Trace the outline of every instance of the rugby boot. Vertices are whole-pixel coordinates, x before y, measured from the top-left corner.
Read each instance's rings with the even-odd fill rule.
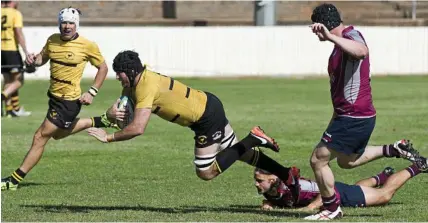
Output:
[[[415,159],[415,162],[414,162],[419,169],[422,173],[428,173],[428,162],[427,158],[421,156],[417,156]]]
[[[18,184],[14,184],[11,182],[11,178],[10,176],[2,179],[1,180],[1,191],[8,190],[17,190],[18,186]]]
[[[279,146],[274,139],[268,136],[260,127],[261,126],[256,126],[251,130],[249,135],[250,135],[255,138],[257,138],[260,142],[260,144],[255,146],[260,146],[268,148],[276,152],[279,152],[280,149]]]
[[[319,221],[328,220],[339,219],[343,217],[343,211],[342,211],[340,206],[338,206],[338,208],[333,212],[330,211],[322,207],[318,213],[305,217],[304,220],[315,220]]]
[[[418,157],[419,157],[419,153],[415,148],[414,150],[412,143],[409,141],[411,140],[401,139],[403,140],[396,141],[393,145],[394,149],[399,153],[399,157],[414,162],[417,156]]]

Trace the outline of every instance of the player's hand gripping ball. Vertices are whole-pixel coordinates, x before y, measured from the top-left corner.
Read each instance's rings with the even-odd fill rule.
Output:
[[[131,98],[130,98],[126,96],[121,96],[120,101],[118,104],[118,109],[125,109],[126,116],[125,117],[123,121],[116,120],[116,123],[119,127],[121,129],[125,128],[129,123],[131,123],[134,117],[134,104]]]

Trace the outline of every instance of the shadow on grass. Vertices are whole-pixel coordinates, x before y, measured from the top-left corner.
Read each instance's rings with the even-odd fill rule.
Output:
[[[46,212],[59,213],[64,213],[68,212],[75,213],[88,213],[91,211],[138,211],[159,212],[171,214],[182,214],[200,212],[216,212],[220,213],[224,212],[233,213],[242,213],[261,214],[271,216],[283,217],[287,216],[296,218],[305,216],[308,214],[296,212],[288,212],[284,210],[263,211],[259,209],[259,206],[253,206],[247,205],[243,206],[239,205],[232,205],[228,207],[217,207],[195,206],[182,206],[169,208],[165,207],[154,207],[138,205],[136,206],[90,206],[68,205],[21,205],[21,207],[28,208],[34,208],[38,211]]]
[[[23,183],[19,183],[18,191],[19,189],[20,191],[20,188],[28,187],[32,187],[45,186],[49,185],[58,186],[63,185],[78,184],[74,182],[67,182],[55,183],[47,182],[49,183],[43,182],[45,183],[28,182],[21,182]]]
[[[30,187],[37,186],[46,185],[42,183],[26,182],[21,182],[23,183],[19,183],[18,188],[19,191],[19,188],[26,187]]]
[[[280,209],[269,211],[264,211],[260,210],[258,205],[231,205],[228,207],[218,207],[196,206],[182,206],[169,208],[165,207],[154,207],[138,205],[136,206],[91,206],[69,205],[21,205],[21,207],[28,208],[34,208],[41,212],[62,213],[88,213],[92,211],[135,211],[158,212],[170,214],[183,214],[201,212],[212,212],[221,213],[225,212],[230,213],[238,213],[261,214],[269,216],[280,217],[288,217],[301,218],[309,215],[308,213],[298,212],[289,212],[284,209]],[[382,217],[382,215],[376,214],[351,214],[346,216],[361,217]]]

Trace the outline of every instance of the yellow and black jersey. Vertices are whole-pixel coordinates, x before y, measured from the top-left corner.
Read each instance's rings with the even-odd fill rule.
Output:
[[[204,92],[197,90],[191,88],[174,79],[149,70],[145,69],[142,74],[141,78],[138,83],[133,89],[132,96],[134,100],[136,108],[150,108],[154,114],[156,114],[163,119],[184,126],[189,126],[199,120],[204,113],[207,101],[207,96]]]
[[[80,83],[84,69],[88,61],[93,65],[97,67],[105,61],[99,50],[97,44],[81,36],[79,36],[75,39],[68,41],[62,41],[59,34],[53,34],[48,39],[41,53],[42,57],[50,59],[50,85],[49,92],[56,97],[66,100],[75,100],[79,98],[81,94],[81,90]]]
[[[4,51],[18,51],[18,44],[16,40],[15,35],[14,29],[17,28],[22,28],[23,26],[23,20],[21,12],[13,8],[5,7],[7,8],[1,8],[1,43],[1,50]]]

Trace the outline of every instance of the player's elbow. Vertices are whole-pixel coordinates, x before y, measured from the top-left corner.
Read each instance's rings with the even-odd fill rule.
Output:
[[[141,127],[133,127],[132,129],[132,133],[133,137],[143,135],[145,131],[145,129]]]
[[[360,46],[362,47],[358,47],[360,48],[355,52],[354,57],[358,59],[362,59],[366,58],[369,54],[369,52],[368,48],[364,45]]]
[[[135,133],[136,133],[137,136],[142,135],[143,135],[145,131],[144,128],[138,128]]]
[[[99,71],[99,72],[105,74],[103,73],[107,74],[108,72],[108,67],[104,61],[103,63],[102,63],[97,67]]]
[[[135,137],[143,134],[145,132],[141,130],[142,129],[135,125],[130,124],[132,125],[129,125],[125,128],[123,130],[128,139],[131,139]]]
[[[23,38],[24,34],[23,36],[22,28],[14,28],[14,31],[15,35],[19,38]]]

